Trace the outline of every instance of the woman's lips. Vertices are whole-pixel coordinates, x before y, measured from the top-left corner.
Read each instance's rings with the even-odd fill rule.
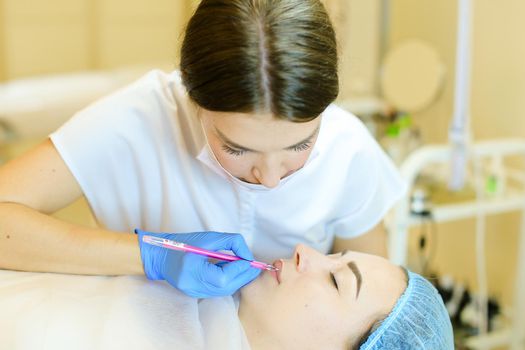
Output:
[[[275,276],[276,279],[279,284],[281,283],[281,274],[283,266],[283,262],[281,259],[273,262],[273,266],[277,268],[278,270],[274,272]]]

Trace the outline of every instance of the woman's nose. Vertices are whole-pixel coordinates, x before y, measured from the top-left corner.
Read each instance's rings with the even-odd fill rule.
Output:
[[[280,162],[276,159],[269,158],[265,158],[258,164],[254,167],[252,171],[253,175],[257,180],[261,184],[269,188],[274,188],[278,186],[280,182],[282,176],[281,171],[282,173]]]

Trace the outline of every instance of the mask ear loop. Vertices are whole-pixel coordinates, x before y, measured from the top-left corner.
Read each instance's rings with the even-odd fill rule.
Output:
[[[213,150],[210,145],[202,120],[201,116],[200,115],[200,108],[197,117],[198,117],[201,128],[202,131],[206,142],[206,146],[209,153],[212,157],[215,162],[225,171],[229,174],[232,175],[225,169],[224,169],[218,160],[218,159],[213,151]]]
[[[207,134],[203,125],[202,120],[198,114],[198,116],[202,131],[204,135],[204,137],[206,141],[206,145],[207,151],[212,161],[214,161],[218,167],[222,169],[228,176],[231,180],[236,181],[242,183],[242,181],[238,179],[222,166],[210,145],[207,135]]]

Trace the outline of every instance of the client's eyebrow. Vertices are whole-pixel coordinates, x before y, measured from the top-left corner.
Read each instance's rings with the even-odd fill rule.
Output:
[[[362,281],[362,277],[361,273],[359,269],[354,261],[350,261],[347,265],[349,268],[354,274],[356,278],[357,282],[356,299],[358,298],[360,292]],[[342,257],[347,253],[350,251],[346,250],[342,252],[341,257]]]

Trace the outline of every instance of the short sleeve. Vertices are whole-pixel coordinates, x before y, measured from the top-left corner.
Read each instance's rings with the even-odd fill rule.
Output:
[[[53,144],[79,184],[98,222],[109,229],[127,231],[127,225],[122,225],[122,217],[138,217],[138,208],[132,204],[137,202],[140,188],[136,170],[138,166],[132,145],[131,129],[138,129],[134,125],[135,116],[113,105],[119,102],[112,96],[75,114],[71,119],[50,135]],[[119,128],[117,124],[126,125]]]
[[[406,194],[407,187],[397,168],[371,135],[366,130],[363,131],[362,144],[350,162],[347,173],[346,185],[339,200],[339,205],[341,209],[341,215],[327,225],[329,232],[340,238],[353,238],[365,233],[377,225],[400,198]],[[366,129],[360,122],[358,126]]]
[[[155,74],[149,74],[137,82],[117,92],[98,101],[79,112],[50,136],[57,150],[78,182],[98,222],[106,228],[124,232],[128,232],[151,219],[145,213],[145,207],[152,212],[161,212],[163,190],[164,152],[174,148],[170,122],[165,116],[174,108],[159,102],[161,94],[154,88]]]

